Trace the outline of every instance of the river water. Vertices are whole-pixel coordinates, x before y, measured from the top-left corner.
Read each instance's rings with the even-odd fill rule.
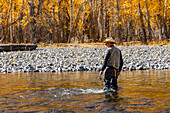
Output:
[[[103,82],[99,80],[98,76],[98,72],[73,72],[51,73],[20,73],[0,74],[0,112],[31,112],[35,113],[42,112],[51,113],[55,112],[64,113],[81,113],[85,112],[94,113],[102,113],[121,112],[125,113],[134,112],[166,112],[170,112],[170,89],[169,85],[170,81],[170,70],[147,70],[145,71],[140,71],[122,72],[118,79],[119,91],[111,93],[106,93],[102,91],[103,86]]]

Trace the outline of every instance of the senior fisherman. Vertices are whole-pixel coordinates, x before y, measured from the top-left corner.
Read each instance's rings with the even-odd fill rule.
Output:
[[[118,88],[117,82],[118,76],[119,76],[122,69],[123,63],[122,55],[120,50],[114,46],[115,42],[112,37],[107,37],[105,41],[104,41],[106,48],[107,46],[107,51],[106,51],[102,67],[101,66],[101,70],[99,74],[100,79],[104,71],[104,91],[111,91],[116,90],[117,92]]]

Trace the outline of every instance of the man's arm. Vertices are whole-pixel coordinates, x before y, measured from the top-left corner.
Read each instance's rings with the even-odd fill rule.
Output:
[[[111,55],[109,50],[108,50],[105,56],[101,70],[104,71],[106,67],[108,59],[109,59],[110,55]]]
[[[120,72],[122,70],[123,64],[122,54],[120,50],[120,65],[118,71]]]
[[[101,68],[101,70],[99,76],[101,76],[102,75],[104,70],[105,70],[107,62],[111,54],[109,50],[107,50],[107,52],[104,58],[103,64]]]

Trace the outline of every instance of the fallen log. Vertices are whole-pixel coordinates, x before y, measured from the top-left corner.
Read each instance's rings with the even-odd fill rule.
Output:
[[[5,52],[12,51],[31,51],[36,49],[37,47],[37,45],[35,44],[1,44],[0,47],[0,52],[7,51]]]

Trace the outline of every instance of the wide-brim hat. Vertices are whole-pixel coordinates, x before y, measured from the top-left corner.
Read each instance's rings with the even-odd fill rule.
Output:
[[[112,43],[116,43],[115,40],[114,41],[112,37],[108,37],[105,39],[106,40],[102,42],[104,43],[111,42]]]

